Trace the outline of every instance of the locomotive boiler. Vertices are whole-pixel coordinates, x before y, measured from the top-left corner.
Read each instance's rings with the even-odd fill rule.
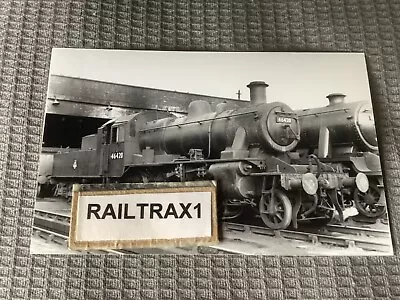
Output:
[[[329,102],[328,106],[309,109],[305,109],[297,111],[299,118],[301,130],[301,137],[298,147],[299,151],[306,155],[312,153],[318,156],[321,161],[328,162],[339,162],[349,169],[352,176],[362,172],[368,176],[370,184],[369,190],[365,193],[355,189],[352,194],[348,195],[347,199],[353,199],[357,209],[363,215],[369,217],[378,217],[385,213],[385,198],[384,194],[382,173],[378,149],[378,145],[373,112],[371,104],[367,101],[349,102],[345,102],[345,94],[335,93],[327,96]]]
[[[237,109],[229,109],[228,104],[220,104],[215,112],[211,111],[210,103],[201,100],[190,103],[187,116],[179,118],[171,117],[146,123],[139,131],[140,148],[152,148],[157,153],[177,154],[185,156],[193,149],[198,149],[205,158],[214,158],[227,157],[229,150],[224,150],[232,145],[235,138],[243,145],[234,145],[247,152],[250,147],[262,149],[268,152],[277,153],[282,153],[294,150],[299,140],[300,129],[296,115],[290,107],[283,103],[266,103],[265,87],[268,86],[263,82],[252,82],[249,86],[252,92],[251,99],[248,107]]]
[[[220,104],[213,112],[208,102],[196,101],[190,104],[187,116],[177,117],[167,113],[145,111],[109,121],[99,128],[97,133],[83,138],[81,150],[54,155],[52,181],[57,185],[56,194],[65,194],[73,183],[173,181],[216,180],[218,188],[218,204],[221,214],[226,218],[239,215],[245,206],[250,206],[257,210],[266,226],[275,229],[284,229],[292,223],[295,228],[298,221],[329,221],[336,209],[343,218],[343,206],[342,191],[356,188],[365,193],[369,185],[367,177],[361,172],[351,176],[340,164],[321,162],[317,156],[310,154],[303,163],[298,158],[298,153],[294,151],[301,139],[300,134],[301,129],[298,116],[288,105],[280,102],[266,102],[266,83],[257,81],[249,84],[251,98],[247,107],[239,108],[231,107],[227,104]]]

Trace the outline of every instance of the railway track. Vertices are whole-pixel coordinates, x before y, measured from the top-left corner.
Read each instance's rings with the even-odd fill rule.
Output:
[[[43,210],[35,210],[33,231],[35,235],[39,237],[43,238],[47,240],[61,245],[67,247],[68,240],[69,236],[69,227],[70,217],[66,215]],[[126,254],[119,250],[89,250],[87,251],[78,251],[78,252],[94,254],[104,254],[108,253],[115,254]]]
[[[161,248],[143,248],[112,250],[96,250],[84,251],[85,253],[98,254],[103,254],[108,253],[121,255],[136,254],[207,254],[232,253],[247,254],[235,249],[235,244],[237,245],[256,236],[282,237],[288,240],[294,240],[308,242],[315,244],[322,244],[345,248],[356,247],[366,250],[378,253],[389,253],[392,249],[390,244],[384,243],[385,240],[390,242],[390,233],[387,231],[365,228],[337,225],[327,225],[322,232],[306,232],[287,230],[276,231],[265,227],[238,223],[224,222],[223,227],[224,231],[233,232],[236,234],[243,234],[243,240],[239,236],[235,239],[225,238],[223,242],[228,242],[232,243],[232,247],[208,246],[199,247]],[[68,239],[70,222],[70,216],[65,214],[61,214],[43,210],[35,210],[34,225],[33,229],[36,235],[55,243],[60,244],[66,247]],[[257,241],[253,243],[257,248]]]
[[[35,235],[50,241],[67,247],[68,237],[69,239],[70,215],[56,213],[49,211],[35,209],[34,220],[34,224],[33,228]],[[193,254],[198,253],[190,248],[181,247],[177,248],[144,248],[109,250],[97,250],[79,251],[92,254],[104,254],[108,253],[121,255],[136,254]]]
[[[374,237],[381,238],[389,238],[390,240],[390,232],[385,230],[380,230],[368,228],[351,226],[329,224],[325,226],[324,230],[331,233],[338,233],[355,235],[360,236]]]
[[[247,235],[279,237],[291,240],[295,240],[309,242],[315,244],[322,244],[340,247],[357,247],[364,250],[377,252],[378,253],[389,253],[393,250],[391,244],[385,243],[381,241],[376,241],[369,238],[370,236],[386,238],[391,236],[389,232],[364,228],[340,226],[340,225],[328,225],[323,233],[315,232],[307,232],[287,230],[273,230],[266,227],[257,226],[237,223],[224,222],[223,225],[224,230],[234,232],[244,233]],[[332,235],[338,233],[342,234],[342,236]]]
[[[40,226],[33,226],[33,230],[35,235],[45,239],[52,242],[59,244],[66,247],[67,245],[68,239],[68,235],[62,234],[55,231],[43,228]],[[115,254],[125,254],[117,250],[89,250],[87,251],[76,251],[78,252],[92,254],[104,254],[108,253]]]

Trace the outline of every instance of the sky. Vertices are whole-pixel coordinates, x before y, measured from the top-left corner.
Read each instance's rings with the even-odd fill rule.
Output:
[[[117,50],[66,49],[53,49],[50,70],[50,74],[92,79],[102,81],[161,89],[237,99],[237,91],[241,91],[241,99],[249,99],[249,89],[245,86],[252,81],[265,81],[269,86],[267,90],[267,102],[273,102],[277,101],[286,103],[294,109],[317,107],[327,105],[328,101],[325,97],[331,93],[343,93],[347,95],[346,101],[371,100],[364,53],[310,53],[264,52],[176,52]]]

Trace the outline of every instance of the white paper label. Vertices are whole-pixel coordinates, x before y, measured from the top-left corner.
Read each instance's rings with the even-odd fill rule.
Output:
[[[109,195],[80,195],[78,203],[76,234],[76,241],[96,241],[117,240],[121,241],[129,240],[173,239],[203,237],[208,237],[212,235],[212,209],[211,192],[174,192],[172,193],[144,193]]]

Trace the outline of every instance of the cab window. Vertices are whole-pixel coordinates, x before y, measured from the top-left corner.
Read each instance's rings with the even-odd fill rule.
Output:
[[[122,126],[114,126],[116,127],[112,127],[111,134],[111,143],[116,143],[125,141],[124,140],[124,127]]]
[[[125,130],[123,129],[125,129],[123,125],[122,125],[118,127],[117,140],[117,142],[123,142],[124,140],[125,134]]]
[[[112,127],[111,132],[111,143],[116,143],[117,141],[118,127]]]
[[[105,144],[109,144],[110,142],[111,137],[110,133],[111,129],[110,126],[107,126],[103,128],[102,133],[102,143]]]

